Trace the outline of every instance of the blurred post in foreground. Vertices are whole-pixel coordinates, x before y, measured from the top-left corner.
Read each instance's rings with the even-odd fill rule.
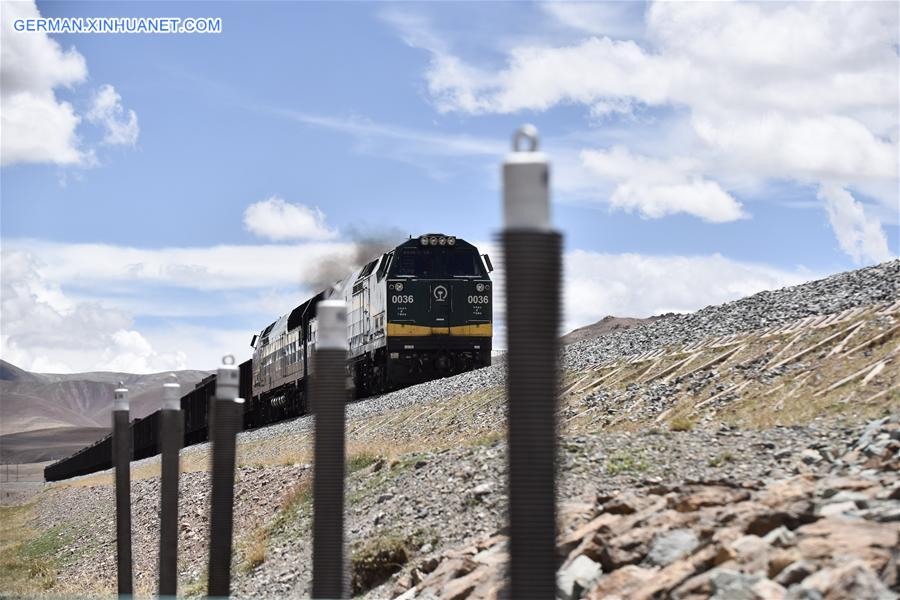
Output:
[[[217,370],[216,393],[209,410],[209,433],[212,445],[211,502],[208,577],[208,596],[213,597],[228,597],[230,593],[230,574],[232,550],[234,489],[236,454],[236,437],[242,426],[244,400],[239,397],[239,370],[233,356],[223,357],[223,365]]]
[[[130,463],[132,456],[132,448],[131,431],[129,425],[129,409],[128,390],[121,381],[118,388],[114,390],[114,405],[112,414],[113,428],[112,461],[115,471],[116,523],[116,536],[118,592],[120,596],[131,596],[133,591],[131,529],[130,470]]]
[[[180,386],[175,375],[170,374],[164,386],[164,397],[162,409],[160,413],[161,479],[160,506],[161,510],[159,560],[159,597],[176,596],[177,590],[178,524],[178,506],[180,469],[179,456],[183,439],[183,417],[180,401]]]
[[[556,531],[555,506],[556,415],[558,388],[558,342],[560,315],[561,247],[562,236],[551,228],[549,210],[549,167],[547,157],[538,151],[537,129],[526,124],[514,134],[513,149],[503,164],[504,231],[501,235],[505,265],[508,347],[507,361],[508,429],[509,452],[510,598],[554,598],[556,594]]]
[[[312,597],[317,599],[348,598],[347,572],[345,568],[343,515],[344,509],[345,442],[345,404],[348,398],[346,367],[348,347],[346,303],[340,300],[324,300],[317,304],[318,337],[313,362],[311,402],[315,417],[313,560]]]

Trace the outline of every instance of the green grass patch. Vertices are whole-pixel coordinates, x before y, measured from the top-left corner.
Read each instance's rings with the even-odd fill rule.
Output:
[[[348,475],[364,469],[372,465],[382,459],[373,453],[367,452],[360,452],[350,457],[347,463],[347,467]]]
[[[64,533],[63,529],[57,526],[46,531],[38,537],[23,544],[21,548],[21,553],[24,559],[38,559],[54,555],[59,550],[68,544],[70,537]]]
[[[208,578],[206,573],[205,573],[196,580],[189,583],[181,589],[181,596],[188,598],[205,596],[208,586]]]
[[[56,581],[56,565],[52,554],[65,544],[65,539],[60,540],[60,531],[50,530],[36,537],[26,524],[31,505],[10,507],[0,507],[0,591],[5,596],[29,596],[46,591],[53,587]]]
[[[707,462],[708,466],[713,467],[718,467],[723,465],[727,463],[733,462],[736,458],[733,453],[729,451],[726,451],[714,457],[710,457]]]
[[[608,475],[613,476],[624,473],[633,472],[642,472],[648,469],[649,465],[640,453],[633,452],[626,450],[619,450],[609,456],[606,462],[606,470]]]
[[[364,500],[368,495],[372,494],[389,480],[397,476],[405,470],[413,467],[417,460],[405,458],[393,461],[390,465],[370,474],[366,475],[364,479],[355,479],[351,485],[352,487],[348,490],[347,499],[348,506],[352,506]]]

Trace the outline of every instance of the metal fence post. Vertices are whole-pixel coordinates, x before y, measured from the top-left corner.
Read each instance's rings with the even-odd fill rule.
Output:
[[[234,486],[236,455],[236,437],[241,428],[243,416],[243,399],[239,398],[239,369],[232,356],[226,356],[217,372],[216,384],[215,407],[210,407],[210,420],[209,432],[212,444],[211,502],[208,577],[208,596],[213,597],[228,597],[230,593],[230,577],[232,546]]]
[[[313,559],[312,597],[319,598],[348,598],[347,572],[344,563],[344,532],[343,527],[345,459],[345,404],[349,397],[346,385],[346,366],[348,348],[346,302],[338,300],[325,300],[317,304],[318,337],[313,362],[311,403],[315,416]]]
[[[510,560],[510,598],[553,598],[556,594],[555,454],[556,450],[556,413],[559,382],[558,363],[558,342],[560,317],[561,235],[551,228],[549,210],[549,166],[547,157],[538,151],[538,137],[535,127],[525,125],[513,137],[513,151],[503,163],[504,230],[501,236],[505,263],[508,364],[507,386],[508,394]],[[523,142],[528,142],[528,149],[520,148]]]
[[[180,386],[175,375],[171,374],[164,385],[164,400],[160,416],[161,474],[160,511],[159,585],[158,592],[159,596],[176,596],[177,590],[178,523],[178,505],[180,468],[179,455],[183,440],[183,418],[180,401]]]
[[[115,470],[116,522],[117,578],[118,592],[120,596],[130,596],[133,592],[131,526],[130,462],[132,457],[132,443],[129,422],[129,409],[128,390],[121,381],[118,388],[114,390],[114,404],[112,413],[113,429],[112,460]]]

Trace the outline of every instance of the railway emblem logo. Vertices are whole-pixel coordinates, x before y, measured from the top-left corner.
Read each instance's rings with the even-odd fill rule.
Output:
[[[446,300],[448,293],[448,291],[446,287],[442,285],[439,285],[434,288],[433,293],[434,297],[437,301],[442,302]]]

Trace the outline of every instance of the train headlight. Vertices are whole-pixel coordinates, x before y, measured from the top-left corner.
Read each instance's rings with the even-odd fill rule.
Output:
[[[438,237],[438,241],[440,246],[444,246],[447,244],[447,240],[445,236],[444,238],[443,236],[439,238]]]
[[[438,239],[436,236],[432,236],[429,241],[430,245],[438,245]]]
[[[403,289],[403,284],[399,282],[397,282],[394,287],[394,288],[397,292],[401,292]]]
[[[422,236],[421,235],[420,240],[421,245],[425,246],[429,245],[429,240],[428,236]]]
[[[485,285],[482,283],[477,283],[476,286],[476,290],[479,292],[483,292],[485,288]]]
[[[449,236],[447,239],[447,244],[451,246],[455,245],[456,241],[456,238],[452,236]]]

